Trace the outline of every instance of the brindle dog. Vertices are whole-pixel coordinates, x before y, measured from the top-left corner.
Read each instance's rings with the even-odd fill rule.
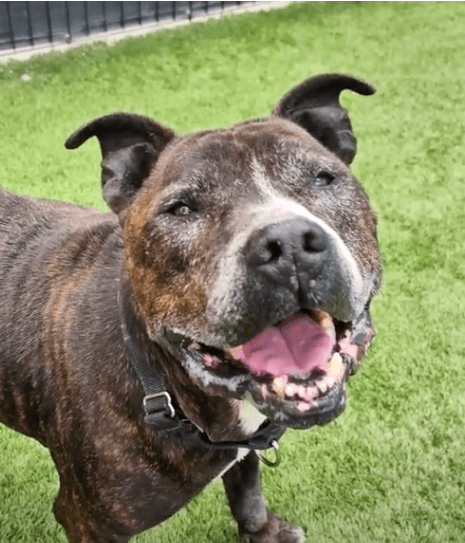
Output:
[[[303,532],[266,510],[259,486],[257,448],[269,447],[288,427],[305,428],[334,419],[344,407],[346,377],[363,356],[374,334],[369,315],[369,303],[379,288],[381,269],[376,233],[376,220],[365,193],[347,169],[355,154],[355,140],[348,117],[338,98],[345,88],[367,96],[375,91],[369,84],[349,76],[330,74],[308,79],[284,97],[268,118],[247,121],[231,128],[180,137],[149,118],[126,114],[104,116],[82,127],[65,144],[73,150],[94,135],[101,145],[103,194],[113,212],[103,213],[72,205],[0,193],[0,420],[48,447],[59,472],[60,488],[53,511],[72,543],[122,543],[171,516],[216,477],[223,476],[226,493],[243,541],[254,543],[303,543]]]

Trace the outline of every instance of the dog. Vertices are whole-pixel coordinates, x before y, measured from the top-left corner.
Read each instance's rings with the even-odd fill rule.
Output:
[[[303,543],[304,532],[267,510],[260,490],[259,473],[260,450],[274,447],[278,455],[278,441],[287,427],[304,429],[333,420],[345,407],[347,378],[358,366],[375,334],[368,308],[380,287],[382,268],[376,233],[376,217],[362,188],[348,170],[357,147],[347,112],[340,106],[340,94],[345,88],[366,96],[375,92],[371,84],[344,74],[323,74],[304,81],[281,99],[269,117],[246,121],[233,127],[178,137],[168,128],[140,115],[118,113],[101,117],[79,128],[66,142],[67,149],[76,149],[92,136],[98,139],[102,155],[102,190],[111,212],[103,213],[83,207],[0,192],[0,421],[49,447],[59,475],[60,487],[53,511],[71,543],[121,543],[169,518],[215,478],[223,477],[226,494],[242,540],[251,543]]]

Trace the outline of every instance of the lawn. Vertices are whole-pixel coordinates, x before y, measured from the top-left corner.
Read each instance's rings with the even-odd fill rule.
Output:
[[[353,170],[362,181],[379,216],[379,237],[385,265],[384,290],[372,307],[378,335],[361,371],[350,381],[348,410],[328,427],[287,432],[281,443],[283,461],[279,469],[263,469],[263,484],[269,505],[287,519],[301,524],[313,543],[463,543],[465,535],[465,250],[465,120],[464,109],[465,83],[465,2],[345,3],[307,2],[266,13],[244,14],[126,40],[112,47],[98,45],[0,66],[0,184],[19,193],[77,202],[105,209],[99,190],[99,150],[95,141],[74,152],[64,150],[63,140],[85,120],[113,111],[131,111],[151,116],[181,133],[226,125],[268,113],[283,93],[307,76],[323,72],[341,71],[366,78],[378,88],[376,96],[366,97],[345,93],[343,103],[350,111],[360,147]],[[48,452],[36,443],[1,426],[0,431],[0,541],[16,543],[64,543],[65,538],[50,512],[58,481]],[[137,543],[173,543],[180,541],[231,543],[237,541],[220,482],[216,482],[171,520],[133,540]]]

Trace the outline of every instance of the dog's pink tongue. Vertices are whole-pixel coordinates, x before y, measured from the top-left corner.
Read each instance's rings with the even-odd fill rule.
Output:
[[[334,341],[320,326],[308,316],[300,313],[290,317],[278,325],[267,328],[251,340],[241,346],[241,361],[254,373],[267,373],[275,376],[305,374],[317,368],[323,369],[330,358]]]

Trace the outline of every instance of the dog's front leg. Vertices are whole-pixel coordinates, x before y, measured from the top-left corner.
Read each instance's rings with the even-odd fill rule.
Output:
[[[301,529],[285,522],[275,515],[267,511],[260,489],[259,478],[259,459],[255,453],[251,451],[244,460],[236,464],[228,471],[223,476],[224,485],[232,513],[238,525],[242,543],[305,543],[305,537]]]

